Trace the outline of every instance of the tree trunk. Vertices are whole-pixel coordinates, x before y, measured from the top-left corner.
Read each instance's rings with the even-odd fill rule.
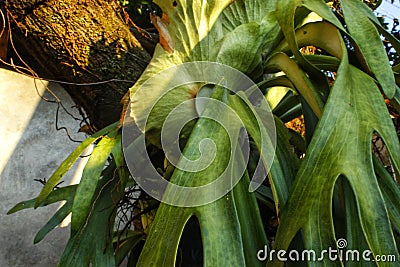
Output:
[[[24,61],[29,62],[30,67],[42,77],[72,83],[70,84],[62,84],[77,104],[84,109],[90,122],[85,128],[88,132],[92,132],[118,120],[122,109],[121,99],[142,73],[150,59],[149,53],[143,49],[135,35],[141,37],[135,28],[130,26],[124,16],[124,12],[117,2],[113,0],[6,0],[4,5],[11,28],[10,48],[15,43],[16,51],[21,57],[20,63]],[[103,82],[111,79],[115,79],[110,82]],[[13,57],[19,58],[14,52]]]

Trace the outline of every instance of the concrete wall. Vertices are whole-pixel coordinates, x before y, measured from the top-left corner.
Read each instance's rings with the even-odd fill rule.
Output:
[[[38,244],[33,245],[33,240],[36,233],[47,221],[59,206],[57,204],[35,210],[29,209],[10,215],[6,215],[7,211],[20,201],[36,197],[43,185],[33,180],[48,178],[59,165],[78,144],[70,141],[64,131],[55,131],[55,117],[57,105],[41,100],[36,92],[33,79],[4,69],[0,69],[0,149],[1,153],[0,160],[0,266],[11,267],[24,266],[56,266],[57,262],[60,257],[69,235],[69,228],[57,228]],[[60,111],[59,125],[67,127],[70,131],[73,138],[84,141],[85,135],[77,132],[80,124],[64,112]],[[54,84],[48,85],[57,95],[68,109],[78,117],[77,111],[71,107],[75,104],[61,87]],[[43,94],[47,83],[37,82],[39,94]],[[68,174],[64,184],[68,184],[76,171],[76,166]],[[47,92],[45,96],[51,98]]]

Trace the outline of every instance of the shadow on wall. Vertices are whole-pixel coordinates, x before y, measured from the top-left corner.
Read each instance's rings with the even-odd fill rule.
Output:
[[[43,240],[39,244],[33,245],[34,236],[58,208],[57,204],[35,210],[29,209],[10,215],[6,215],[7,211],[17,203],[37,196],[43,186],[33,179],[47,179],[68,155],[76,148],[78,144],[70,141],[65,131],[56,131],[55,121],[57,104],[46,102],[40,99],[36,91],[33,79],[4,69],[0,69],[0,113],[3,117],[0,121],[0,131],[2,135],[0,142],[1,155],[0,161],[0,266],[12,267],[21,266],[55,266],[60,257],[69,235],[69,228],[58,228],[54,230]],[[69,130],[72,138],[78,140],[84,140],[86,135],[77,132],[79,128],[79,121],[75,120],[65,112],[60,110],[58,126],[64,126]],[[74,104],[65,91],[59,86],[55,84],[49,84],[50,89],[62,100],[64,105],[74,116],[79,117],[77,110],[73,108]],[[46,97],[51,98],[48,93],[44,93],[46,83],[37,82],[38,92]],[[76,165],[65,177],[63,186],[69,184],[76,170]]]

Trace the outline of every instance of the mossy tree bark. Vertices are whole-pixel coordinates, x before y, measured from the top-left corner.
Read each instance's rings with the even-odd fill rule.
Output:
[[[131,85],[135,82],[147,65],[150,59],[149,53],[143,49],[140,43],[134,34],[134,28],[127,23],[122,11],[116,0],[6,0],[3,7],[11,24],[12,39],[18,52],[23,60],[29,62],[32,69],[42,76],[71,83],[62,85],[78,105],[84,109],[90,121],[90,130],[99,129],[119,119],[122,108],[120,101]],[[129,82],[116,81],[105,83],[100,83],[111,79],[124,80]],[[76,84],[93,83],[88,85],[78,85]]]

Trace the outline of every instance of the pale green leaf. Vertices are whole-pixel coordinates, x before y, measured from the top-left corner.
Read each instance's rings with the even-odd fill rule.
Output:
[[[260,11],[253,11],[251,7],[260,5],[256,2],[234,1],[230,10],[237,10],[241,6],[246,8],[242,13],[248,13],[249,23],[238,25],[229,32],[224,32],[221,27],[233,14],[220,18],[219,15],[232,1],[208,1],[192,0],[190,1],[177,1],[176,9],[169,3],[163,2],[159,3],[164,12],[170,17],[171,21],[168,27],[172,39],[179,44],[171,55],[158,46],[151,62],[139,80],[131,89],[131,116],[140,126],[146,119],[148,123],[146,127],[146,138],[156,145],[160,147],[160,131],[167,115],[179,104],[187,100],[193,99],[203,84],[188,84],[167,92],[170,80],[174,77],[172,67],[185,62],[202,61],[218,62],[235,68],[255,78],[261,77],[262,73],[261,58],[261,50],[277,36],[278,28],[276,22],[272,22],[272,13],[264,14]],[[151,79],[155,74],[170,68],[170,76],[166,77],[162,83],[156,82]],[[268,10],[273,10],[274,2],[266,4],[260,4],[264,7],[268,5]],[[182,134],[186,136],[190,135],[191,127],[187,128]],[[197,77],[191,77],[189,72],[182,80],[189,80]],[[147,110],[153,107],[152,112],[147,120]],[[195,115],[192,110],[188,108],[187,113]]]
[[[384,92],[388,98],[393,98],[395,91],[395,82],[393,73],[389,64],[387,54],[379,34],[373,22],[362,12],[363,8],[360,6],[365,6],[365,4],[358,0],[341,0],[342,7],[345,21],[350,34],[360,49],[367,63],[369,68],[381,85]]]
[[[298,230],[302,229],[304,234],[306,248],[312,248],[319,252],[326,248],[335,246],[335,238],[331,213],[333,189],[337,178],[341,175],[345,176],[349,182],[354,193],[358,208],[358,215],[362,229],[369,247],[374,255],[390,254],[398,255],[385,204],[373,168],[371,152],[372,131],[377,130],[384,140],[391,154],[394,166],[398,168],[400,160],[400,146],[394,128],[382,97],[373,79],[359,70],[349,65],[344,61],[339,68],[337,78],[316,131],[294,183],[291,194],[282,214],[281,224],[278,230],[276,242],[276,247],[286,249]],[[381,266],[390,266],[383,262]]]

